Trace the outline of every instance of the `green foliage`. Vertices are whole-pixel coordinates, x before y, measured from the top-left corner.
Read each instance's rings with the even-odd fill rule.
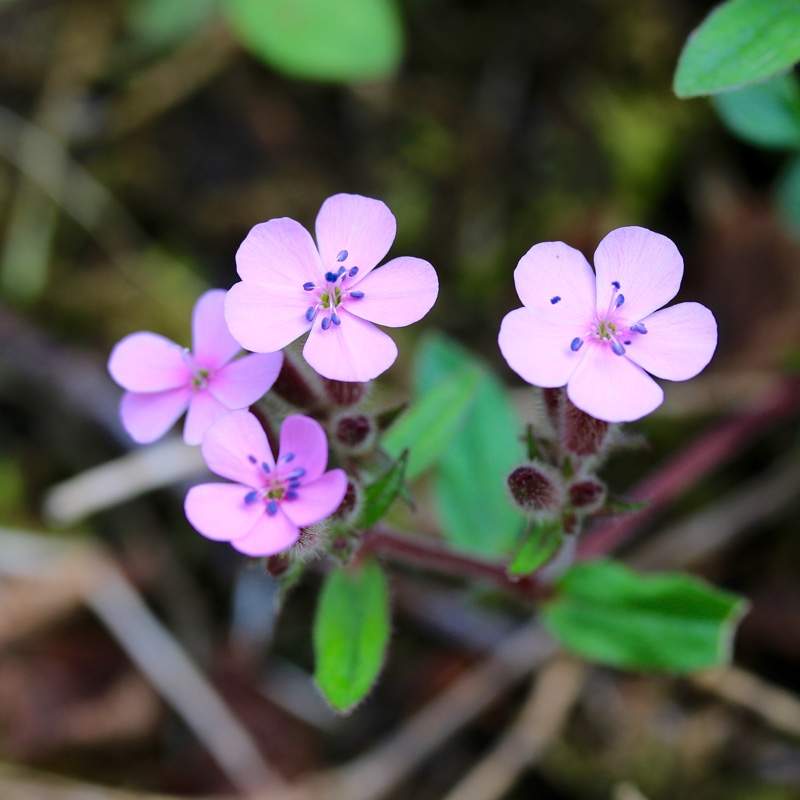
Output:
[[[738,90],[717,95],[712,98],[712,104],[726,126],[735,134],[749,143],[766,148],[800,149],[800,85],[795,74],[789,73],[776,76],[768,81]]]
[[[473,356],[444,336],[431,336],[424,341],[417,358],[415,370],[416,393],[421,398],[433,393],[442,381],[447,381],[465,372],[479,375],[479,381],[470,392],[472,402],[462,420],[462,426],[440,458],[434,480],[434,498],[442,531],[449,542],[460,549],[483,556],[508,556],[519,541],[523,520],[506,496],[505,480],[510,470],[523,454],[523,445],[519,437],[523,427],[503,385]]]
[[[727,0],[712,11],[696,30],[691,34],[680,57],[674,81],[674,91],[680,97],[685,98],[712,94],[741,87],[773,76],[800,61],[800,4],[795,0]]]
[[[334,709],[344,713],[353,708],[370,690],[382,666],[389,633],[388,589],[383,571],[377,562],[369,559],[357,569],[343,568],[335,570],[327,577],[320,596],[315,620],[313,636],[315,656],[315,681],[325,697]]]
[[[565,647],[589,659],[618,667],[679,673],[695,671],[726,663],[729,659],[734,629],[747,609],[747,602],[738,596],[717,589],[693,577],[676,573],[641,576],[618,563],[607,559],[573,566],[559,582],[557,596],[543,607],[542,616],[546,625]]]
[[[800,234],[800,156],[796,156],[785,166],[777,184],[777,197],[778,207],[783,217],[789,224],[796,235]]]
[[[402,489],[409,455],[407,448],[383,475],[364,489],[362,509],[357,520],[353,523],[354,528],[363,530],[375,524],[382,518]]]
[[[340,82],[375,80],[387,77],[396,69],[402,56],[403,36],[401,22],[393,0],[244,0],[224,0],[223,6],[234,34],[256,56],[275,68],[295,77]]]
[[[218,7],[218,0],[139,0],[129,7],[128,23],[133,35],[148,47],[157,50],[166,49],[177,44],[189,36],[211,18]]]
[[[515,556],[508,569],[509,574],[513,576],[529,575],[550,561],[558,552],[562,544],[564,536],[560,523],[555,521],[541,521],[533,525],[525,540]]]

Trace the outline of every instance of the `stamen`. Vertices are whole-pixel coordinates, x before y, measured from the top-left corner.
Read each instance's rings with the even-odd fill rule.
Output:
[[[583,340],[579,337],[575,337],[570,344],[570,348],[573,352],[577,352],[583,344]]]
[[[625,349],[623,345],[619,342],[615,340],[611,342],[611,348],[613,352],[617,355],[621,356],[625,353]]]
[[[312,282],[307,282],[303,284],[303,289],[306,291],[310,291],[314,289],[316,285]]]
[[[287,491],[284,495],[284,499],[289,500],[293,500],[297,499],[298,495],[299,494],[295,491],[289,490],[291,491]]]
[[[353,277],[357,274],[359,270],[359,266],[355,266],[350,269],[348,273],[349,277]]]
[[[305,314],[307,321],[312,322],[316,314],[316,306],[309,306]]]
[[[330,317],[326,317],[322,319],[321,326],[322,330],[328,330],[331,324],[331,320]]]
[[[288,463],[292,461],[295,457],[295,455],[293,452],[289,452],[280,458],[280,462],[283,463]]]
[[[294,469],[287,477],[290,481],[298,479],[303,477],[306,473],[305,469],[301,467]]]
[[[244,502],[249,505],[252,504],[258,500],[258,492],[255,490],[249,492],[245,495]]]
[[[288,485],[289,490],[290,489],[296,489],[300,488],[302,482],[298,481],[290,481]]]
[[[558,296],[554,296],[554,297],[550,299],[550,303],[554,305],[560,301],[562,297]]]
[[[629,340],[625,340],[624,343],[626,345],[631,345],[631,341]]]
[[[271,473],[271,469],[269,465],[265,462],[262,462],[261,466],[263,470],[266,474],[270,474]]]
[[[624,295],[620,294],[619,294],[616,300],[615,305],[617,307],[621,306],[624,302],[625,300]]]
[[[343,275],[348,270],[343,266],[341,267],[340,267],[337,273],[337,279]]]
[[[630,326],[630,330],[634,332],[642,334],[646,334],[647,330],[644,324],[640,322],[638,322]]]
[[[357,290],[349,292],[350,296],[351,297],[355,299],[360,299],[364,297],[364,292]]]
[[[340,318],[339,318],[337,313],[333,312],[331,316],[331,322],[335,325],[340,325],[341,323]]]
[[[338,253],[336,260],[339,262],[343,262],[347,259],[349,254],[347,250],[343,250]]]
[[[613,280],[611,285],[615,288],[615,289],[620,290],[621,287],[620,282],[615,280],[614,282]]]
[[[327,282],[334,283],[337,281],[338,277],[339,276],[335,273],[331,272],[327,272],[325,275],[325,279]]]
[[[255,456],[251,454],[247,456],[248,460],[253,464],[257,464],[257,460]]]
[[[266,508],[267,512],[270,516],[274,516],[278,510],[278,505],[275,499],[270,499],[268,503]]]

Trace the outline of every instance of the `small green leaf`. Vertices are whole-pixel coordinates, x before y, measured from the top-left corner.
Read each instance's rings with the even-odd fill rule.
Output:
[[[734,629],[748,608],[747,601],[733,594],[717,589],[694,577],[677,573],[640,575],[612,560],[599,560],[573,566],[560,580],[556,597],[542,608],[544,623],[565,647],[589,659],[618,667],[647,670],[663,670],[676,673],[692,672],[729,662]]]
[[[392,0],[253,0],[223,0],[232,30],[245,47],[268,64],[292,76],[308,79],[343,82],[383,79],[393,73],[399,64],[403,47],[403,33],[398,11]]]
[[[789,68],[800,59],[800,4],[795,0],[728,0],[715,8],[690,36],[679,59],[674,84],[674,93],[683,98],[712,94],[741,87],[770,77]]]
[[[381,669],[389,633],[388,588],[382,569],[376,561],[368,559],[357,569],[337,569],[329,574],[322,589],[315,619],[313,637],[315,656],[315,681],[332,708],[346,713],[368,693]]]
[[[510,575],[515,576],[529,575],[551,560],[558,553],[563,541],[563,532],[560,523],[556,521],[542,521],[534,525],[523,544],[509,566],[508,571]]]
[[[439,459],[450,446],[464,423],[468,411],[475,399],[475,391],[482,378],[480,371],[471,365],[455,371],[429,391],[420,394],[410,409],[398,418],[381,439],[381,446],[391,456],[396,458],[407,448],[410,452],[406,476],[408,480],[412,480]]]
[[[391,467],[377,480],[365,487],[363,494],[363,503],[361,512],[357,520],[353,524],[354,528],[363,530],[377,523],[384,515],[402,489],[405,472],[408,463],[409,451],[405,449]]]
[[[711,101],[725,125],[736,135],[748,142],[766,148],[800,149],[800,85],[794,73],[787,73],[775,77],[765,82],[734,91],[722,93],[713,97]]]
[[[129,7],[128,23],[134,36],[152,49],[166,49],[175,45],[187,38],[211,19],[218,6],[218,0],[140,0]]]

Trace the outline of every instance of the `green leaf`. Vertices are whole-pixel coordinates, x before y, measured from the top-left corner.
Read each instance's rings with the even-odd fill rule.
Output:
[[[551,560],[558,553],[563,541],[563,531],[559,522],[553,521],[543,521],[535,524],[526,539],[509,566],[508,571],[510,575],[515,576],[529,575]]]
[[[771,148],[800,149],[800,85],[793,72],[776,76],[768,81],[746,88],[717,95],[712,98],[712,104],[726,126],[735,134],[746,141],[762,147]]]
[[[384,516],[402,488],[410,451],[406,449],[388,470],[377,480],[365,487],[363,494],[363,503],[361,512],[358,518],[352,525],[357,529],[365,529],[375,524]]]
[[[391,457],[398,458],[403,451],[408,449],[410,453],[406,476],[408,480],[412,480],[435,462],[450,448],[455,437],[464,424],[468,410],[475,400],[475,391],[483,376],[479,370],[470,364],[454,371],[430,390],[419,393],[411,408],[399,417],[381,439],[381,446]]]
[[[321,592],[314,625],[313,637],[315,656],[315,682],[333,708],[341,712],[347,712],[365,696],[372,686],[382,666],[389,633],[388,590],[384,575],[377,561],[368,558],[358,569],[338,569],[329,574]]]
[[[729,660],[735,627],[748,608],[747,601],[690,576],[676,573],[640,575],[612,560],[600,560],[573,566],[560,580],[555,598],[544,606],[542,613],[545,624],[565,647],[589,659],[618,667],[679,673],[695,671],[723,664]]]
[[[218,7],[218,0],[140,0],[129,7],[128,24],[134,36],[153,49],[167,49],[187,38],[204,24],[209,21]]]
[[[674,91],[680,97],[685,98],[711,94],[738,88],[770,77],[787,69],[800,59],[800,4],[795,0],[729,0],[714,9],[690,36],[680,56],[674,82]]]
[[[395,71],[402,55],[403,35],[400,18],[394,0],[246,0],[223,0],[232,31],[246,48],[269,65],[295,77],[338,82],[364,81],[385,78]]]
[[[507,498],[506,481],[508,473],[525,453],[520,437],[523,427],[503,385],[475,357],[444,336],[430,336],[422,342],[415,370],[417,393],[433,392],[440,381],[446,381],[467,369],[481,376],[477,386],[471,390],[472,401],[461,428],[441,458],[434,479],[434,501],[443,533],[450,543],[462,550],[490,557],[510,555],[518,544],[524,523],[523,519]]]

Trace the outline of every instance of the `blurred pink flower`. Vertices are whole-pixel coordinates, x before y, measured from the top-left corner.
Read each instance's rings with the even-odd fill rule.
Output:
[[[253,354],[231,361],[242,348],[228,331],[224,318],[225,290],[209,290],[198,299],[193,312],[193,352],[156,333],[138,332],[125,337],[113,348],[108,364],[110,375],[126,392],[121,400],[120,411],[123,426],[135,441],[148,444],[164,435],[188,407],[183,437],[187,444],[198,445],[209,425],[232,410],[247,407],[263,396],[275,382],[283,361],[282,353]]]
[[[236,482],[201,484],[190,489],[185,499],[185,513],[190,523],[204,536],[215,541],[230,541],[234,548],[247,555],[260,556],[275,554],[290,547],[299,538],[299,528],[323,520],[340,506],[347,488],[347,476],[341,468],[325,472],[328,456],[327,438],[319,422],[302,415],[291,415],[284,421],[281,430],[279,455],[275,462],[262,426],[250,412],[234,411],[216,422],[206,434],[201,451],[210,471]]]
[[[237,269],[242,280],[231,288],[226,299],[225,315],[232,334],[247,349],[259,352],[280,350],[310,329],[303,351],[305,359],[321,376],[342,381],[367,381],[387,370],[398,354],[394,341],[371,323],[398,328],[418,321],[430,310],[438,295],[438,278],[430,263],[414,257],[397,257],[378,269],[372,271],[388,251],[395,237],[396,221],[384,202],[356,195],[338,194],[325,200],[316,219],[317,249],[310,234],[297,222],[288,218],[273,219],[254,226],[236,253]]]
[[[717,324],[711,312],[703,306],[689,301],[656,311],[676,295],[683,275],[683,259],[671,239],[641,227],[624,227],[608,233],[595,252],[596,277],[582,253],[561,242],[539,243],[524,254],[515,271],[515,285],[524,307],[510,312],[502,322],[498,343],[510,367],[531,384],[548,388],[567,386],[567,394],[574,405],[595,418],[611,422],[633,421],[655,410],[663,400],[663,389],[646,373],[674,381],[690,379],[709,363],[717,344]]]

